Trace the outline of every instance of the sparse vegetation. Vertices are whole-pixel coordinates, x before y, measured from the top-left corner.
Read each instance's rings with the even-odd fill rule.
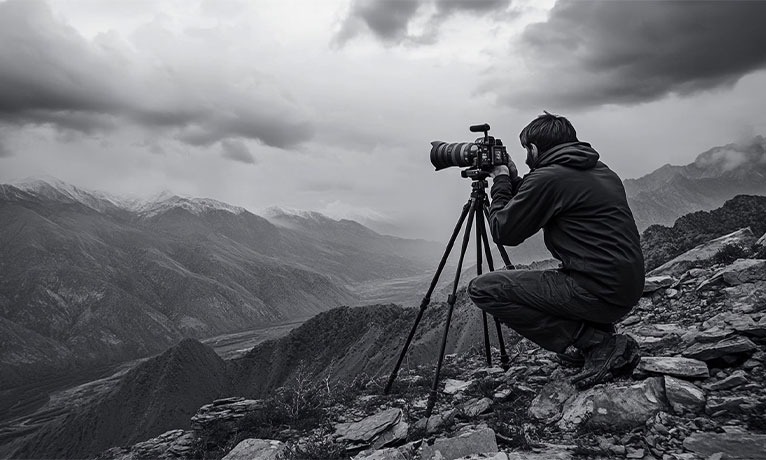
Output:
[[[736,244],[728,244],[723,247],[717,252],[713,258],[713,263],[722,264],[729,264],[738,259],[749,257],[750,253],[749,251],[740,245]]]

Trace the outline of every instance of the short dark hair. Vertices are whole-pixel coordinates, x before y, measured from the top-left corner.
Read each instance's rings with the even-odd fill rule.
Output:
[[[557,115],[544,111],[544,114],[539,115],[536,119],[530,122],[520,133],[520,139],[522,146],[526,148],[531,144],[536,145],[539,152],[542,153],[562,143],[574,142],[578,142],[576,132],[569,120],[562,116]]]

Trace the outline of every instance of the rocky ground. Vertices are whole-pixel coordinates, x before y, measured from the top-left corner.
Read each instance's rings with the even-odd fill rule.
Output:
[[[632,375],[583,391],[576,391],[567,381],[576,371],[559,365],[550,353],[524,340],[512,345],[509,369],[489,366],[479,352],[447,356],[435,410],[430,418],[424,417],[433,366],[408,369],[399,375],[392,395],[382,395],[385,377],[333,386],[328,382],[300,381],[265,400],[231,398],[204,405],[192,419],[191,430],[175,430],[133,446],[110,449],[99,458],[141,459],[146,458],[223,458],[228,459],[347,458],[374,460],[455,459],[459,458],[526,459],[766,459],[766,261],[748,239],[747,251],[698,251],[662,266],[648,275],[644,296],[632,313],[619,324],[619,331],[634,336],[641,346],[643,359]],[[734,253],[752,257],[731,260]]]

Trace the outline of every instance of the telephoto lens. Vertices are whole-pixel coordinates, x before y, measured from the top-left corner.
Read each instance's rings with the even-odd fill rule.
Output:
[[[448,143],[440,141],[433,141],[430,156],[431,163],[437,171],[443,169],[454,166],[461,167],[471,167],[478,152],[478,146],[474,143],[462,142],[464,143]]]

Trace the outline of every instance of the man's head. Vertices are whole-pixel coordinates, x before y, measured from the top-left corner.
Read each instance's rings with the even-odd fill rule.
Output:
[[[531,168],[540,154],[560,144],[578,141],[575,129],[569,121],[565,117],[552,114],[544,110],[544,114],[540,115],[523,129],[520,134],[521,145],[527,150],[527,158],[526,163]]]

